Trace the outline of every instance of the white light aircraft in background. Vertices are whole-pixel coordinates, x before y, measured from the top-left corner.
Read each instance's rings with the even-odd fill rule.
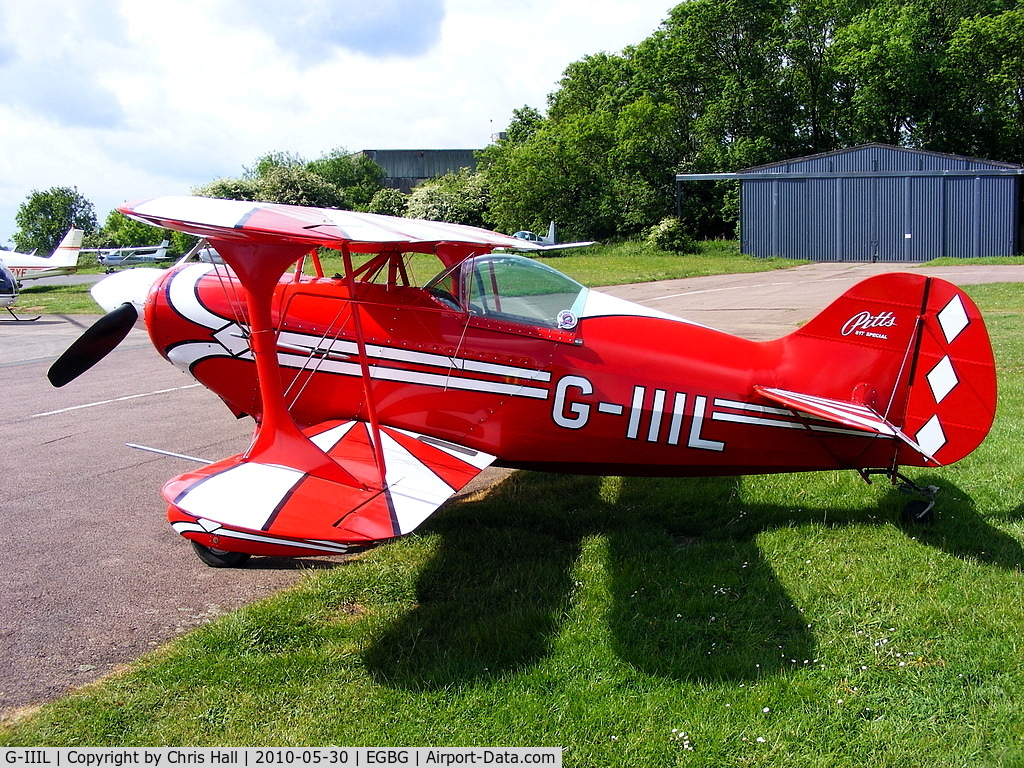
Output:
[[[597,244],[593,241],[566,243],[562,244],[557,242],[557,233],[555,221],[551,221],[549,227],[548,232],[546,236],[536,234],[530,231],[519,231],[511,235],[515,238],[539,245],[544,245],[546,251],[563,249],[584,247]]]
[[[168,253],[169,241],[165,238],[158,246],[143,246],[112,248],[87,248],[81,249],[81,253],[97,253],[97,258],[100,264],[109,268],[138,264],[159,262],[169,259]]]
[[[24,254],[13,251],[0,250],[0,261],[18,281],[69,274],[77,271],[79,254],[84,234],[83,230],[71,228],[66,234],[58,246],[49,257],[38,256],[34,254]]]

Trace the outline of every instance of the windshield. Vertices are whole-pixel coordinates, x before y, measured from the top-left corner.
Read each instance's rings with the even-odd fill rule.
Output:
[[[555,270],[529,258],[508,254],[489,254],[468,259],[437,276],[425,286],[434,296],[447,303],[479,316],[491,317],[553,328],[571,328],[575,326],[587,292],[584,286]]]

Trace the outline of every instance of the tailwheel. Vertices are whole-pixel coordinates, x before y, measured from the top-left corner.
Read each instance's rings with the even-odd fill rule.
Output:
[[[922,525],[928,525],[934,522],[935,516],[934,508],[936,496],[939,490],[938,486],[920,486],[902,475],[896,475],[901,482],[898,487],[900,491],[909,494],[916,495],[920,497],[910,501],[904,506],[901,516],[901,521],[905,526]]]
[[[199,559],[205,564],[211,567],[238,567],[242,565],[250,559],[251,555],[247,553],[232,552],[208,547],[195,541],[190,541]]]
[[[901,520],[904,526],[923,525],[931,524],[934,520],[934,508],[935,504],[934,500],[929,501],[925,499],[916,499],[907,503],[904,507],[901,516]]]
[[[907,502],[901,513],[901,521],[904,526],[928,525],[934,522],[936,497],[940,489],[935,485],[923,486],[916,483],[895,469],[868,469],[859,471],[863,478],[869,483],[872,475],[885,474],[901,492],[920,497]]]

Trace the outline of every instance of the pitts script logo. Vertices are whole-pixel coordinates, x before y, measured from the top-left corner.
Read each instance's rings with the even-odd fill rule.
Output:
[[[884,311],[874,315],[867,311],[863,311],[850,318],[842,328],[841,333],[844,337],[851,335],[882,339],[888,339],[888,334],[881,329],[893,328],[897,326],[896,317],[892,311]]]

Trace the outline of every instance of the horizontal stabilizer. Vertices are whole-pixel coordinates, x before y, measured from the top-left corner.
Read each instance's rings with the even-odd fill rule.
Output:
[[[360,421],[327,422],[305,431],[306,437],[354,480],[350,483],[324,477],[322,472],[232,457],[173,479],[164,486],[163,495],[171,505],[169,516],[174,527],[189,538],[220,549],[261,554],[296,554],[277,547],[323,552],[328,544],[363,545],[407,534],[492,462],[494,456],[412,432],[383,426],[379,429],[387,482],[381,488],[372,428]]]
[[[806,414],[858,431],[901,440],[930,462],[940,464],[935,458],[923,449],[919,443],[912,439],[901,430],[867,405],[842,401],[780,389],[755,385],[754,390],[762,396]]]

